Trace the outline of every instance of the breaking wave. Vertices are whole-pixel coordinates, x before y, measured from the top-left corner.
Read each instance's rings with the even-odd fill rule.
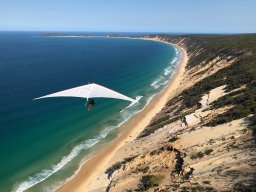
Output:
[[[152,82],[150,86],[154,88],[155,89],[157,89],[168,83],[169,79],[171,78],[174,73],[176,66],[180,59],[181,53],[178,48],[175,47],[175,54],[176,56],[171,60],[170,65],[166,68],[164,70],[163,75],[162,75],[156,79],[156,80]]]
[[[154,81],[151,85],[151,87],[154,87],[152,88],[157,89],[162,86],[168,83],[168,78],[167,80],[164,76],[160,76],[159,78]]]
[[[159,86],[159,83],[165,79],[163,76],[160,76],[160,77],[156,79],[156,80],[151,83],[151,87],[154,87],[156,90]]]
[[[69,162],[77,156],[81,151],[89,148],[96,144],[98,141],[99,143],[100,138],[96,138],[87,140],[83,143],[78,145],[74,148],[72,149],[70,153],[62,158],[60,162],[54,165],[49,169],[45,169],[40,172],[33,175],[29,177],[28,178],[27,180],[19,184],[19,186],[15,189],[12,191],[18,192],[22,192],[26,190],[43,181],[58,171],[62,168]]]

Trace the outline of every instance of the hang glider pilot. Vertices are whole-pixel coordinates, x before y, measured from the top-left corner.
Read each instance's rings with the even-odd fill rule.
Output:
[[[88,108],[88,112],[90,112],[93,107],[96,103],[95,103],[94,99],[92,99],[89,101]]]

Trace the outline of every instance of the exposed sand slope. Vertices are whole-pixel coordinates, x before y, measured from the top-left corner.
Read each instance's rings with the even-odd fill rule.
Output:
[[[160,144],[156,142],[157,134],[151,136],[147,139],[149,143],[145,147],[153,148],[158,146],[160,149],[156,150],[154,149],[150,152],[141,152],[141,155],[130,162],[126,163],[117,171],[113,175],[110,191],[122,191],[125,189],[137,189],[142,175],[154,175],[159,179],[158,186],[152,187],[150,191],[161,189],[165,189],[165,191],[169,191],[185,189],[190,190],[205,190],[210,189],[220,191],[227,191],[236,188],[249,186],[253,185],[255,174],[254,167],[256,163],[255,158],[255,148],[251,148],[254,141],[251,131],[247,129],[247,123],[245,119],[240,119],[227,124],[214,127],[203,127],[191,132],[187,132],[189,129],[171,134],[179,138],[175,141],[170,138],[167,129],[162,134],[162,141]],[[169,154],[165,150],[163,153],[161,146],[168,146],[169,150]]]
[[[201,102],[202,106],[198,109],[192,109],[184,112],[187,120],[188,126],[186,126],[179,120],[166,124],[152,132],[152,127],[147,127],[145,131],[151,133],[123,146],[114,156],[111,161],[114,172],[109,180],[108,191],[122,191],[126,190],[149,191],[211,191],[227,191],[256,190],[255,186],[256,182],[256,172],[254,168],[256,161],[255,142],[252,130],[249,127],[247,117],[214,127],[202,126],[217,115],[221,114],[233,107],[232,105],[214,110],[210,108],[213,102],[229,93],[225,92],[226,84],[211,90],[203,95]],[[224,68],[232,64],[237,59],[231,59],[229,62],[216,58],[208,63],[204,62],[193,68],[187,70],[179,88],[175,91],[180,92],[192,86],[196,83]],[[168,108],[164,108],[157,116],[161,119],[162,115]],[[175,108],[181,103],[174,103],[169,108]],[[132,157],[131,161],[123,160],[128,157]],[[243,86],[238,89],[230,91],[232,92],[244,88]],[[127,167],[132,166],[132,169],[127,169]],[[168,155],[166,155],[166,149],[168,149]],[[107,177],[104,177],[105,180],[107,184]],[[192,53],[196,55],[199,51]]]
[[[118,154],[125,156],[124,151],[126,152],[126,156],[133,157],[133,155],[140,155],[130,162],[123,163],[120,169],[114,172],[112,181],[110,185],[110,191],[121,191],[125,189],[136,190],[140,184],[140,180],[143,175],[155,175],[158,180],[158,186],[152,186],[150,191],[161,189],[165,191],[169,191],[185,189],[190,190],[212,190],[223,191],[233,189],[246,188],[246,186],[252,186],[255,181],[255,174],[254,167],[256,163],[255,156],[254,138],[251,130],[247,128],[248,123],[245,118],[233,121],[227,124],[220,125],[215,127],[201,127],[199,122],[195,121],[197,118],[192,115],[187,115],[191,117],[189,127],[181,126],[181,122],[175,122],[144,138],[138,140],[123,147]],[[208,93],[215,96],[210,97],[210,103],[226,94],[222,91],[225,86],[222,86],[212,90]],[[195,114],[200,114],[204,119],[211,111],[201,112],[210,106],[206,105],[202,109],[196,110]],[[162,149],[169,149],[169,155],[163,155]],[[133,171],[125,167],[133,165]]]

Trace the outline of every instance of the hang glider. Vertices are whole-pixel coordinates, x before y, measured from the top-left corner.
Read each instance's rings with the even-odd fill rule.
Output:
[[[95,103],[93,99],[96,98],[108,98],[126,100],[134,103],[137,102],[137,101],[133,99],[115,91],[100,85],[93,83],[91,84],[89,84],[73,88],[50,94],[48,95],[36,98],[34,100],[47,98],[54,97],[75,97],[84,98],[87,100],[86,105],[89,99],[91,99],[89,103],[88,110],[89,112]]]

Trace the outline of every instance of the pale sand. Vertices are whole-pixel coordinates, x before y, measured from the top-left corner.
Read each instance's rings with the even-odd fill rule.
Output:
[[[166,86],[164,90],[154,97],[150,102],[141,112],[137,114],[133,117],[127,122],[123,126],[123,130],[117,138],[110,143],[93,157],[84,163],[78,172],[76,176],[61,187],[57,191],[64,192],[62,191],[69,192],[69,191],[76,192],[82,192],[88,191],[88,187],[92,181],[96,180],[99,173],[104,172],[110,165],[110,161],[117,151],[127,143],[135,139],[142,130],[149,124],[151,119],[163,108],[168,100],[173,97],[177,96],[177,90],[182,81],[184,77],[185,69],[188,59],[186,51],[182,48],[176,45],[182,52],[182,58],[175,71],[175,74]]]
[[[217,172],[212,171],[221,167],[222,172],[227,172],[234,170],[247,172],[254,169],[249,167],[250,163],[246,165],[242,163],[245,158],[251,162],[254,160],[252,154],[253,149],[248,149],[245,153],[245,149],[242,146],[254,141],[249,132],[246,132],[248,123],[245,118],[240,119],[213,127],[200,126],[200,121],[194,115],[201,116],[205,119],[214,111],[209,109],[210,105],[206,105],[187,116],[189,127],[184,126],[180,127],[180,121],[169,124],[148,136],[126,144],[113,156],[111,164],[121,161],[128,157],[136,157],[127,163],[113,173],[112,178],[111,192],[119,192],[128,189],[134,190],[137,186],[139,180],[144,173],[138,171],[147,165],[148,169],[147,174],[161,174],[163,179],[159,184],[159,188],[167,186],[171,183],[180,182],[178,175],[171,177],[170,174],[175,170],[177,157],[170,151],[158,150],[161,148],[170,145],[182,153],[187,154],[182,156],[184,163],[182,167],[184,173],[188,173],[193,167],[193,177],[189,180],[193,182],[184,182],[183,186],[192,187],[193,183],[201,183],[209,179],[217,191],[224,188],[228,190],[234,181],[226,178],[227,174],[225,178]],[[106,187],[110,184],[110,180],[108,180],[106,175],[102,171],[89,186],[88,192],[104,192]],[[223,85],[209,91],[209,104],[226,95],[223,89],[227,86]],[[203,152],[210,149],[214,150],[211,153],[201,158],[192,159],[191,157],[199,152]],[[169,138],[175,136],[179,139],[170,143]],[[220,114],[224,108],[217,109],[217,114]],[[241,147],[230,147],[235,144]],[[158,153],[151,153],[156,150]],[[174,191],[170,189],[166,191]],[[234,137],[236,141],[234,144]],[[228,145],[230,149],[227,150]]]

